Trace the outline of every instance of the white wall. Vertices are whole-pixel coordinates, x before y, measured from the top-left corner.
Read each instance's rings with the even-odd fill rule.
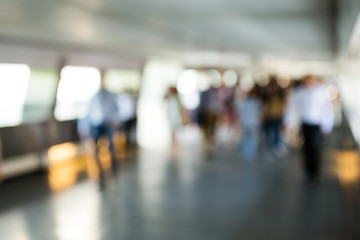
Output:
[[[338,39],[338,48],[340,55],[346,54],[348,50],[351,39],[355,25],[356,25],[359,16],[360,8],[360,1],[356,0],[339,0],[338,3],[338,23],[337,27]]]

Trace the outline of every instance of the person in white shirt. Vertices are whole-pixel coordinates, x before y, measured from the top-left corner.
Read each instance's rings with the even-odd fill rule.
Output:
[[[116,96],[108,91],[104,87],[104,75],[102,71],[101,78],[101,88],[92,98],[89,105],[86,119],[87,119],[90,129],[90,134],[96,145],[96,152],[95,157],[97,165],[99,169],[99,175],[100,187],[102,190],[105,186],[104,172],[98,155],[99,149],[97,143],[100,136],[105,136],[108,138],[111,157],[111,162],[113,174],[117,173],[116,172],[116,161],[114,156],[113,149],[112,138],[113,134],[120,124],[119,110],[118,108]]]
[[[323,84],[320,83],[315,76],[309,75],[305,79],[303,85],[296,89],[289,98],[285,111],[284,120],[284,124],[287,132],[301,131],[304,141],[303,147],[304,159],[304,167],[307,178],[311,182],[315,181],[318,177],[320,172],[321,148],[322,136],[329,134],[332,130],[334,123],[334,112],[331,99]]]

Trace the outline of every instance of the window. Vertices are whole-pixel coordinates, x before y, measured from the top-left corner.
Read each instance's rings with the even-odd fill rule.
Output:
[[[52,105],[55,99],[54,96],[56,91],[57,81],[57,75],[55,70],[31,69],[30,80],[28,86],[25,102],[23,110],[23,123],[32,123],[44,121],[48,119],[52,113]]]
[[[2,113],[0,116],[0,127],[13,126],[19,125],[22,121],[23,109],[24,104],[30,75],[30,69],[28,65],[22,64],[0,64],[0,112]]]
[[[182,71],[182,72],[179,76],[179,78],[177,84],[177,89],[181,95],[182,102],[187,109],[192,110],[196,109],[200,103],[199,90],[198,88],[200,75],[199,75],[198,71],[189,69],[187,70]]]
[[[139,90],[140,86],[141,76],[140,72],[135,70],[107,70],[105,76],[105,88],[109,91],[115,93],[120,93],[124,92],[128,90]]]
[[[61,78],[59,84],[57,95],[57,101],[55,111],[55,115],[56,119],[62,121],[85,117],[86,112],[88,103],[92,96],[99,90],[100,86],[100,73],[98,69],[93,67],[83,67],[67,66],[62,69],[61,74]]]

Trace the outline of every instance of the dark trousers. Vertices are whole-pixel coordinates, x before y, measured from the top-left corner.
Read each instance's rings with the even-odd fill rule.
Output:
[[[100,184],[104,184],[104,171],[102,167],[101,162],[98,155],[99,153],[99,149],[97,144],[98,140],[101,136],[105,136],[108,138],[109,142],[109,149],[111,156],[111,164],[113,173],[115,174],[117,166],[116,161],[114,156],[114,152],[112,139],[114,131],[113,129],[105,125],[101,125],[99,126],[91,126],[90,131],[91,135],[95,142],[96,146],[95,158],[99,171]]]
[[[136,143],[136,139],[133,139],[132,136],[133,131],[135,131],[137,122],[137,119],[135,118],[133,118],[129,120],[125,122],[124,122],[123,126],[123,130],[125,134],[126,138],[126,142],[127,146],[135,145]]]
[[[201,128],[204,133],[205,137],[207,141],[213,140],[215,131],[215,128],[217,120],[217,114],[207,111],[200,111],[198,115],[199,124]]]
[[[265,120],[264,125],[264,129],[265,133],[266,141],[270,149],[276,149],[279,145],[281,141],[280,134],[280,128],[282,120],[281,118],[272,118],[274,119],[269,119]]]
[[[320,125],[315,125],[303,123],[302,126],[302,133],[304,138],[303,153],[304,158],[303,163],[305,172],[309,180],[314,180],[318,177],[320,173],[321,153],[321,142],[322,138],[320,129]]]

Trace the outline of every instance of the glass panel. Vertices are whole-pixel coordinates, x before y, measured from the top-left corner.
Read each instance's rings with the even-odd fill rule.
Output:
[[[62,69],[61,74],[61,78],[59,84],[57,95],[57,101],[55,111],[55,115],[56,119],[62,121],[74,119],[81,118],[85,117],[86,112],[88,103],[91,97],[99,90],[100,86],[100,73],[98,69],[93,67],[81,67],[67,66]]]
[[[0,127],[13,126],[19,125],[22,120],[22,112],[25,100],[30,74],[30,69],[27,65],[21,64],[0,64],[0,112],[3,114],[0,114]]]
[[[120,93],[124,92],[128,90],[135,90],[135,91],[139,90],[140,86],[141,76],[140,72],[135,70],[107,70],[105,76],[105,89],[106,89],[111,92],[116,93]]]
[[[56,92],[57,78],[56,71],[52,70],[32,69],[24,107],[23,112],[23,123],[33,123],[48,120],[51,114],[51,108],[54,100],[55,90]]]

